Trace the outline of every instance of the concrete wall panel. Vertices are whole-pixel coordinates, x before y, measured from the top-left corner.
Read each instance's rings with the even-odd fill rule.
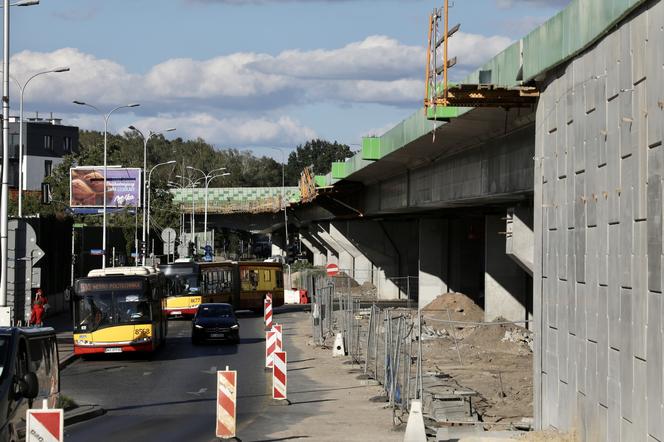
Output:
[[[552,214],[544,207],[545,217],[536,228],[535,236],[542,246],[541,271],[535,273],[535,284],[547,295],[554,291],[561,294],[554,305],[545,298],[537,313],[547,334],[536,347],[547,369],[547,397],[558,402],[552,405],[536,404],[537,423],[557,423],[562,430],[575,427],[581,440],[664,440],[664,308],[662,299],[664,286],[663,194],[664,188],[664,148],[661,144],[664,121],[664,1],[653,0],[634,12],[587,51],[578,55],[566,66],[561,68],[542,93],[542,101],[552,106],[556,99],[560,107],[554,112],[537,112],[537,155],[557,159],[557,177],[547,169],[547,180],[558,179],[538,187],[542,201],[555,207]],[[557,329],[557,339],[553,342],[549,329]],[[536,385],[544,375],[536,370]],[[550,356],[555,352],[555,370]]]

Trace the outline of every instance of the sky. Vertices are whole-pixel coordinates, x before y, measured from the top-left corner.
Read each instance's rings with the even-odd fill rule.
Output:
[[[42,0],[39,6],[11,8],[11,75],[21,83],[34,73],[66,65],[71,72],[37,76],[25,90],[26,116],[53,114],[83,129],[103,130],[103,118],[89,109],[72,104],[73,99],[90,103],[105,112],[123,104],[140,103],[141,107],[117,110],[108,121],[111,132],[123,132],[131,124],[146,132],[175,127],[174,135],[187,139],[201,137],[218,148],[251,149],[262,155],[279,156],[272,146],[288,151],[309,139],[318,137],[348,144],[357,151],[364,135],[381,135],[421,107],[424,90],[425,48],[429,13],[443,1],[413,0]],[[450,40],[451,56],[458,56],[459,64],[453,68],[452,78],[461,78],[563,8],[570,0],[453,0],[449,21],[461,23],[461,31]],[[13,115],[18,113],[18,91],[12,86],[10,97]]]

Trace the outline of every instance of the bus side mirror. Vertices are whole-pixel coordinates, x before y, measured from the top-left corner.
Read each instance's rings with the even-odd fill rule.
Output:
[[[28,399],[34,399],[37,397],[39,390],[39,385],[37,375],[33,372],[28,372],[23,378],[18,381],[19,387],[19,391],[22,396]]]

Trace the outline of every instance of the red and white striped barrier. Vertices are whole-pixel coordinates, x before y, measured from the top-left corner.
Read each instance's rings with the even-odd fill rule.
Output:
[[[221,438],[234,438],[236,434],[236,398],[237,372],[229,370],[226,366],[226,371],[217,371],[217,408],[216,431],[216,437]]]
[[[280,400],[287,400],[287,353],[282,351],[275,351],[273,357],[273,399]]]
[[[64,441],[63,424],[63,409],[29,409],[26,413],[26,422],[27,428],[25,440],[29,442],[60,442]]]
[[[266,331],[266,354],[265,352],[266,359],[266,368],[271,368],[273,365],[273,356],[274,352],[279,350],[281,350],[277,348],[277,333],[274,331]]]
[[[272,331],[276,331],[276,351],[281,351],[285,348],[283,348],[282,329],[282,325],[280,324],[274,324],[272,327]]]
[[[271,330],[273,321],[272,314],[272,299],[270,294],[268,294],[268,296],[264,301],[264,315],[265,327],[269,330]]]

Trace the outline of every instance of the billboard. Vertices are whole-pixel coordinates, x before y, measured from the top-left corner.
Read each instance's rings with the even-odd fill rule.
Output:
[[[74,209],[79,208],[96,208],[103,207],[104,193],[106,194],[106,204],[108,208],[133,208],[140,207],[141,201],[141,168],[125,168],[111,167],[107,168],[106,192],[104,192],[104,167],[96,166],[78,167],[70,169],[70,207]]]

